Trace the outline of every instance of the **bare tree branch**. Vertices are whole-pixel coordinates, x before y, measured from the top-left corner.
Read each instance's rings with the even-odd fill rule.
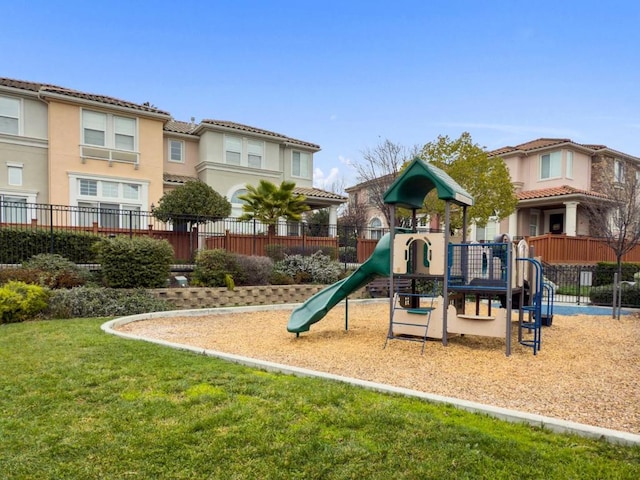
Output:
[[[359,183],[366,183],[367,193],[370,204],[374,205],[384,216],[388,226],[392,224],[389,205],[384,204],[383,195],[398,175],[405,162],[409,161],[419,154],[419,149],[416,145],[410,149],[386,139],[375,147],[368,148],[362,152],[362,162],[354,163]]]

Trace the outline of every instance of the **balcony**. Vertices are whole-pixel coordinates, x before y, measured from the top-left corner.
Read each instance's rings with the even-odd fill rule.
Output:
[[[97,146],[81,145],[80,148],[80,155],[83,163],[86,163],[86,159],[108,161],[110,166],[114,163],[122,163],[134,165],[135,169],[138,169],[139,165],[139,153],[135,152],[102,147]]]

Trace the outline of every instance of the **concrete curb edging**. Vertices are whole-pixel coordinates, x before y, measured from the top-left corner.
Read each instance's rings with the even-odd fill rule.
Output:
[[[175,316],[194,316],[250,312],[280,309],[291,310],[300,304],[281,304],[260,306],[234,307],[155,312],[117,318],[100,325],[104,332],[124,338],[144,341],[220,359],[263,370],[305,377],[314,377],[341,382],[381,392],[419,398],[429,402],[449,405],[469,412],[482,414],[513,423],[521,423],[550,430],[557,433],[567,433],[595,439],[601,439],[611,443],[626,445],[640,445],[640,435],[577,423],[530,413],[493,406],[451,397],[441,396],[404,388],[292,366],[207,349],[130,334],[116,330],[115,327],[138,321]],[[359,300],[358,303],[372,303],[378,300]]]

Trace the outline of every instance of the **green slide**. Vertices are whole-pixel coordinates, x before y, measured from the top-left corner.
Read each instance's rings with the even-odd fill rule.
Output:
[[[364,286],[377,276],[390,276],[389,266],[390,262],[390,234],[385,234],[379,241],[370,257],[349,276],[325,288],[314,295],[293,311],[290,317],[287,328],[289,332],[298,334],[309,330],[311,325],[322,319],[328,311],[354,291]]]

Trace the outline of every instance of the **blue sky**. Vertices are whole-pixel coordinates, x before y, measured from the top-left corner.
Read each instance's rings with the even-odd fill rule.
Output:
[[[93,2],[81,1],[27,1],[2,4],[3,27],[0,31],[0,76],[49,83],[137,102],[149,101],[180,120],[209,118],[243,123],[319,144],[322,150],[315,155],[316,186],[328,188],[337,180],[348,186],[358,181],[350,164],[361,160],[363,151],[387,139],[409,147],[435,140],[439,134],[455,138],[467,130],[475,142],[489,149],[521,143],[541,137],[566,137],[578,142],[601,144],[640,157],[640,1],[548,1],[398,0],[394,1],[184,0],[179,2],[138,0]]]

